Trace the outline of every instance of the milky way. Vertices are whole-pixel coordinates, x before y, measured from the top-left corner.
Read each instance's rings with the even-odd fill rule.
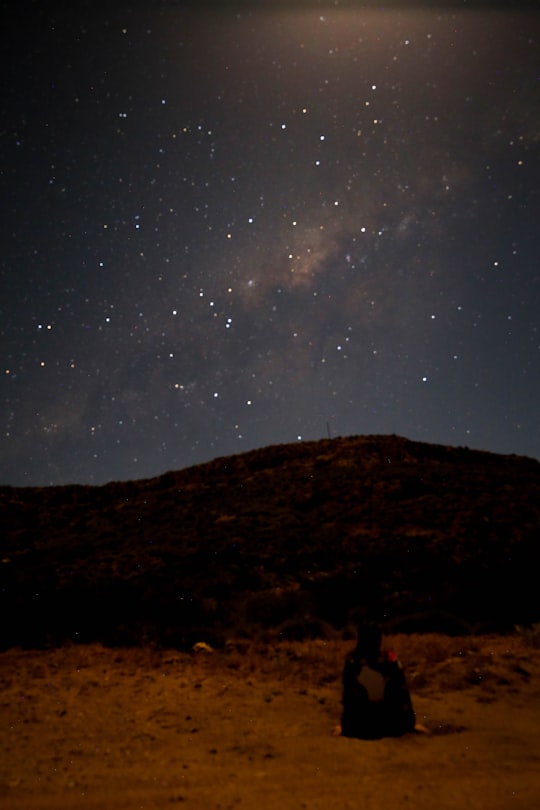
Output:
[[[14,10],[3,29],[4,87],[1,134],[4,200],[0,298],[2,367],[0,484],[38,485],[140,478],[262,445],[350,434],[395,433],[422,440],[540,457],[540,289],[538,223],[540,219],[540,17],[533,13],[408,9],[381,11],[307,3],[295,12],[283,4],[257,12],[248,4],[223,12],[207,7],[198,12],[163,6],[154,10],[43,12],[30,22]]]

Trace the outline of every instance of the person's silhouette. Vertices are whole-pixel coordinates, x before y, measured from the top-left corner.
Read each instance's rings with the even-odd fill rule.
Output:
[[[394,652],[381,647],[381,631],[375,624],[365,623],[358,627],[358,641],[355,648],[346,658],[343,673],[343,685],[341,735],[366,739],[375,739],[387,736],[400,736],[415,729],[415,715],[403,670]]]

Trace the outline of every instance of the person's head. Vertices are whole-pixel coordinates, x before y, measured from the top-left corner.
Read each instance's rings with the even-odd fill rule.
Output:
[[[356,649],[357,653],[363,657],[374,657],[378,655],[381,645],[382,637],[380,629],[375,623],[367,622],[363,622],[358,625],[357,636],[357,644]]]

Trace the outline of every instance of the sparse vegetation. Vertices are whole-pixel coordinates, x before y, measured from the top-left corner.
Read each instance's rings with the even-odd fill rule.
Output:
[[[440,631],[454,635],[489,630],[506,631],[538,621],[540,610],[535,567],[540,519],[540,464],[531,459],[419,443],[396,437],[366,436],[270,447],[148,480],[112,483],[102,487],[72,486],[39,489],[0,487],[0,513],[3,529],[0,545],[0,608],[10,621],[3,629],[1,645],[49,646],[66,641],[101,641],[111,645],[155,642],[189,649],[202,631],[218,646],[238,627],[249,639],[274,629],[293,639],[346,634],[352,612],[360,610],[395,632]]]
[[[534,623],[529,626],[520,626],[516,627],[517,632],[521,635],[526,645],[535,649],[540,649],[540,623]]]

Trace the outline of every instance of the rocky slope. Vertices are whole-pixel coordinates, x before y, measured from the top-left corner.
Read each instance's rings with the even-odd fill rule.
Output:
[[[277,632],[284,637],[328,634],[345,626],[355,611],[369,615],[392,629],[433,629],[456,632],[473,625],[500,630],[539,619],[539,602],[536,566],[540,520],[540,464],[532,459],[415,442],[395,436],[363,436],[269,447],[147,480],[115,482],[100,487],[0,488],[0,605],[4,619],[1,646],[55,644],[67,639],[122,644],[152,640],[184,647],[204,634],[216,643],[234,627],[238,633]]]

